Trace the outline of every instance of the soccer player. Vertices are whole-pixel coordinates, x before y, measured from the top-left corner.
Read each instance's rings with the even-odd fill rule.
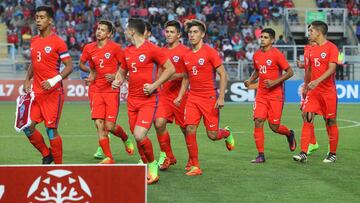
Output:
[[[159,179],[158,172],[158,166],[157,162],[154,158],[152,143],[147,134],[151,126],[153,121],[158,99],[156,89],[167,80],[175,73],[175,68],[171,62],[160,48],[146,40],[144,36],[145,28],[145,24],[142,19],[130,18],[125,33],[127,40],[131,42],[131,45],[124,49],[124,60],[119,69],[113,82],[113,87],[118,88],[124,80],[124,79],[129,71],[129,77],[128,81],[129,87],[128,100],[127,100],[129,124],[130,129],[136,140],[140,156],[143,153],[148,163],[148,184],[156,183]],[[156,81],[157,69],[155,68],[160,66],[164,67],[164,71]],[[155,67],[154,63],[158,65]]]
[[[167,123],[172,123],[174,119],[176,123],[180,128],[184,135],[186,135],[184,121],[184,111],[186,100],[185,88],[180,92],[185,71],[185,67],[183,57],[188,50],[189,49],[180,42],[181,34],[181,24],[177,21],[173,20],[165,23],[165,34],[167,45],[161,49],[167,55],[175,67],[176,73],[167,82],[163,84],[159,94],[159,102],[155,118],[155,128],[160,147],[162,154],[165,153],[165,157],[161,160],[161,154],[159,160],[159,166],[160,170],[167,170],[171,165],[176,164],[176,159],[172,151],[169,133],[166,127]]]
[[[116,136],[121,138],[125,145],[125,148],[128,154],[133,154],[133,145],[125,132],[120,125],[116,125],[116,120],[118,115],[119,101],[119,96],[120,92],[119,88],[113,90],[111,84],[114,79],[119,66],[122,61],[123,53],[121,47],[110,39],[114,28],[112,23],[101,19],[96,30],[96,37],[97,41],[86,45],[83,50],[81,58],[81,66],[85,65],[86,61],[90,61],[90,63],[94,65],[90,67],[89,81],[95,80],[94,83],[95,86],[92,98],[91,105],[92,118],[95,122],[99,138],[99,144],[106,157],[99,163],[104,164],[112,164],[114,161],[111,151],[109,141],[108,132],[110,132]]]
[[[328,28],[327,24],[321,21],[313,21],[309,29],[309,39],[318,45],[310,48],[310,66],[307,70],[311,76],[310,81],[306,81],[308,90],[303,108],[303,123],[301,139],[301,152],[297,155],[292,156],[295,161],[307,162],[307,153],[311,135],[314,130],[314,125],[313,123],[315,114],[319,113],[326,119],[326,127],[329,139],[330,151],[322,162],[329,163],[336,161],[336,153],[339,134],[336,121],[337,113],[337,95],[335,81],[335,72],[338,61],[338,50],[336,46],[326,39]]]
[[[289,146],[290,151],[294,151],[296,148],[296,143],[294,135],[294,131],[290,130],[285,126],[280,124],[284,100],[283,82],[293,76],[293,71],[281,51],[276,48],[272,47],[275,39],[275,31],[270,28],[262,29],[260,38],[261,42],[260,44],[261,48],[255,52],[253,59],[254,65],[254,71],[248,80],[244,81],[245,86],[248,87],[259,77],[259,83],[253,110],[254,124],[255,125],[254,134],[255,143],[258,151],[258,156],[250,162],[255,163],[265,163],[264,146],[264,131],[263,127],[266,120],[268,121],[270,129],[274,132],[286,136]],[[281,73],[285,70],[285,74]]]
[[[235,143],[230,127],[225,127],[225,129],[219,129],[219,125],[220,119],[218,110],[224,106],[224,98],[227,81],[227,75],[219,55],[215,49],[204,43],[203,39],[206,33],[206,26],[202,21],[196,20],[188,20],[185,24],[191,46],[191,50],[184,55],[184,63],[186,67],[187,73],[184,77],[189,79],[190,88],[185,108],[186,142],[190,158],[186,168],[189,170],[185,175],[192,176],[196,176],[202,174],[198,158],[198,148],[196,140],[196,133],[201,117],[203,117],[205,128],[206,126],[207,136],[214,141],[224,139],[227,150],[233,150]],[[219,94],[217,91],[216,84],[216,72],[220,78],[219,85],[220,83]]]
[[[301,63],[298,59],[297,63],[297,67],[301,69],[304,69],[305,73],[304,80],[304,85],[302,89],[301,95],[301,99],[300,110],[302,111],[306,96],[308,90],[307,86],[307,82],[309,82],[310,73],[306,70],[309,68],[310,52],[310,49],[314,46],[316,46],[316,43],[314,43],[309,40],[309,44],[305,45],[304,50],[304,63]],[[319,146],[316,139],[314,130],[311,133],[309,145],[307,153],[307,155],[311,155],[314,151],[318,150]],[[310,27],[310,26],[311,25],[307,26]]]
[[[62,140],[58,131],[58,126],[64,101],[64,94],[62,80],[72,73],[72,61],[66,45],[64,41],[52,31],[54,13],[51,7],[45,6],[40,6],[36,8],[35,21],[40,34],[32,38],[30,47],[31,53],[31,63],[26,74],[23,89],[26,93],[33,91],[36,96],[31,107],[30,114],[32,122],[30,126],[24,130],[24,132],[33,146],[43,155],[42,164],[50,164],[53,160],[55,164],[62,164]],[[46,145],[40,132],[36,129],[36,125],[44,120],[46,131],[50,141],[50,150]],[[62,72],[60,72],[59,59],[66,65]],[[31,91],[31,80],[33,77],[33,87]]]

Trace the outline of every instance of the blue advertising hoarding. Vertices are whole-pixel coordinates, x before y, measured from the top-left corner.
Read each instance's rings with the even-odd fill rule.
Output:
[[[338,102],[341,103],[360,103],[360,93],[359,91],[360,81],[336,81],[336,85],[338,98]],[[285,92],[286,102],[300,102],[300,93],[303,85],[303,81],[301,80],[291,80],[285,82]]]

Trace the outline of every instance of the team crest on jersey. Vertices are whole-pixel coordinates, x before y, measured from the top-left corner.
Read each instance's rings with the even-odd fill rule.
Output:
[[[199,65],[204,65],[205,59],[204,58],[200,58],[198,61]]]
[[[111,54],[108,52],[104,54],[105,58],[108,59],[110,58]]]
[[[50,46],[46,46],[45,49],[44,49],[47,54],[51,52],[52,48]]]
[[[147,57],[143,54],[142,53],[139,57],[139,61],[142,62],[144,62],[146,58]]]
[[[325,59],[324,58],[326,57],[326,53],[324,52],[321,53],[321,58]]]
[[[272,63],[272,62],[269,58],[266,62],[266,63],[269,67]]]
[[[180,59],[179,56],[175,56],[174,55],[173,60],[176,64],[179,60]]]

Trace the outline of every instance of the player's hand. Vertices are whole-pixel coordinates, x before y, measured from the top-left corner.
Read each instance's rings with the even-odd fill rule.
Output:
[[[176,106],[180,106],[182,99],[183,98],[178,97],[174,99],[173,102]]]
[[[31,82],[29,80],[25,80],[23,86],[23,90],[25,93],[29,93],[31,90]]]
[[[84,81],[86,86],[89,86],[90,85],[90,81],[89,78],[85,78]]]
[[[115,80],[115,74],[105,74],[105,79],[109,82],[111,82]]]
[[[121,81],[117,80],[113,80],[112,83],[112,88],[115,89],[120,88],[121,84]]]
[[[316,88],[319,84],[320,83],[316,80],[314,80],[310,82],[309,83],[307,87],[311,90]]]
[[[247,89],[250,85],[250,81],[249,80],[245,80],[244,83],[245,87],[247,87]]]
[[[94,81],[96,76],[96,72],[90,71],[89,75],[88,76],[88,80],[89,82]]]
[[[215,108],[220,108],[220,110],[223,106],[224,108],[224,98],[222,97],[218,97],[218,98],[215,104]]]
[[[304,64],[302,64],[300,60],[297,60],[296,63],[298,68],[303,69],[304,68]]]
[[[266,79],[265,81],[264,79],[264,81],[266,88],[270,89],[271,88],[275,86],[276,84],[277,83],[273,80]]]
[[[46,80],[41,82],[41,87],[42,85],[43,90],[47,90],[51,89],[51,87],[50,83]]]
[[[157,87],[154,86],[154,84],[145,83],[147,84],[144,84],[143,90],[145,95],[149,95],[153,93],[155,91]]]

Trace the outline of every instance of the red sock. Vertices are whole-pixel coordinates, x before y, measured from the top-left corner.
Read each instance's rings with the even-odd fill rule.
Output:
[[[45,143],[43,137],[40,132],[36,129],[35,130],[32,135],[28,137],[28,138],[30,142],[42,155],[44,157],[48,156],[50,154],[50,150],[49,149]]]
[[[170,137],[168,132],[167,129],[165,133],[161,135],[157,135],[157,136],[159,143],[161,151],[165,152],[167,157],[171,158],[175,158],[174,157],[171,146]]]
[[[307,153],[308,151],[309,141],[310,143],[311,134],[313,134],[314,130],[314,125],[312,123],[304,122],[303,124],[301,138],[301,148],[302,152],[303,152]]]
[[[254,131],[254,137],[256,146],[259,153],[264,153],[264,129],[262,128],[256,128],[255,126]]]
[[[195,166],[199,167],[198,152],[198,147],[196,139],[196,134],[187,134],[185,137],[186,142],[189,155],[190,158],[192,162],[192,165]]]
[[[144,139],[137,143],[140,148],[142,148],[143,151],[145,155],[146,159],[149,162],[147,163],[152,163],[154,160],[154,156],[152,144],[151,140],[146,136]]]
[[[277,133],[282,135],[289,136],[290,136],[290,131],[286,126],[282,125],[281,124],[277,130]]]
[[[311,144],[315,145],[317,142],[314,131],[314,129],[311,134],[310,140],[310,144]]]
[[[51,148],[50,148],[54,161],[55,164],[62,164],[62,139],[60,135],[59,135],[54,138],[55,139],[50,140],[50,144]]]
[[[224,129],[219,129],[218,132],[216,140],[218,140],[226,138],[230,135],[230,132]]]
[[[115,130],[113,134],[114,135],[121,138],[123,142],[124,141],[125,142],[128,138],[128,136],[121,126],[120,125],[116,125]]]
[[[101,138],[99,141],[99,145],[100,145],[106,157],[108,157],[112,159],[113,159],[113,157],[111,151],[109,139],[108,137],[104,137],[106,138]]]
[[[145,162],[145,164],[149,162],[147,160],[143,149],[141,145],[140,147],[140,142],[137,142],[137,146],[140,157],[144,164]]]
[[[332,125],[334,126],[326,126],[328,134],[330,147],[330,152],[336,154],[338,142],[339,137],[339,133],[337,125]]]

